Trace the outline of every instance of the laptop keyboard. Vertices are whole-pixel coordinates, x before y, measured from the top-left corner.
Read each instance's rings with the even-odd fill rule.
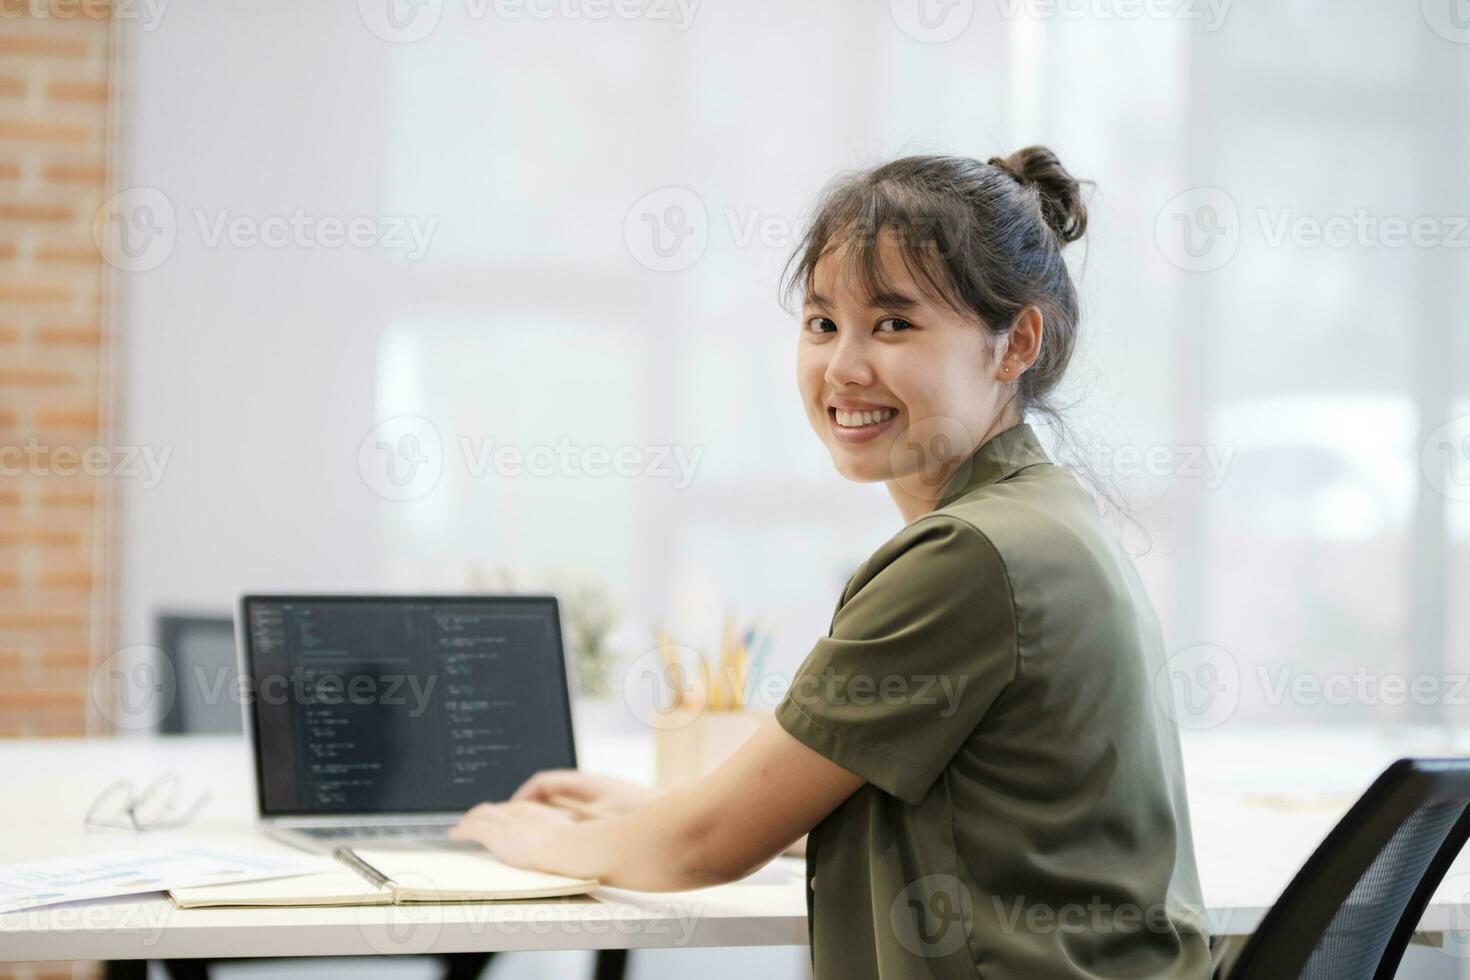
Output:
[[[314,838],[330,839],[332,838],[363,837],[401,838],[405,837],[422,838],[446,838],[450,825],[442,824],[394,824],[371,826],[340,826],[295,828],[298,832]]]

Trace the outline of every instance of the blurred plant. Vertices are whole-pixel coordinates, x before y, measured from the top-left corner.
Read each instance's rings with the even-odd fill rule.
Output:
[[[585,698],[609,698],[616,692],[615,677],[618,655],[611,640],[619,620],[616,604],[607,590],[585,574],[562,571],[546,573],[538,578],[517,575],[512,569],[501,567],[487,572],[477,565],[471,565],[466,583],[471,591],[547,593],[558,596],[566,640],[571,654],[573,692]]]
[[[556,591],[562,598],[569,644],[572,650],[578,693],[590,698],[608,698],[615,692],[613,680],[616,655],[609,642],[609,636],[616,627],[618,618],[614,604],[608,593],[595,583],[585,582]]]

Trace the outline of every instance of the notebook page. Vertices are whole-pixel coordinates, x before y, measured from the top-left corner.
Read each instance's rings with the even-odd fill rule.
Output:
[[[515,868],[497,860],[487,853],[470,850],[405,849],[401,850],[353,848],[354,853],[363,861],[375,868],[400,888],[416,893],[480,894],[505,897],[579,894],[596,885],[596,880],[578,879]]]
[[[345,869],[261,881],[171,889],[169,894],[181,908],[237,905],[270,906],[385,904],[391,902],[391,893],[365,880],[353,870]]]

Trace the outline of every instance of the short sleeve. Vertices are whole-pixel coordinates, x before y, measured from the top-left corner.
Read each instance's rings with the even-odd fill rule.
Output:
[[[937,515],[919,519],[882,547],[849,583],[846,598],[837,609],[829,636],[818,641],[800,668],[774,714],[785,730],[804,744],[895,797],[916,806],[1017,673],[1018,643],[1013,601],[1002,558],[984,534],[963,520]]]

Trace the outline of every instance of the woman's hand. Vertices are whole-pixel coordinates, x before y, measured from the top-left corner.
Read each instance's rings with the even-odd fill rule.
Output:
[[[817,824],[863,785],[863,779],[795,739],[773,718],[766,721],[737,752],[706,777],[660,792],[615,779],[563,770],[537,773],[507,803],[479,805],[468,812],[449,833],[452,840],[478,842],[507,864],[579,878],[595,879],[608,886],[649,891],[682,891],[736,880],[758,869]],[[564,805],[548,805],[554,797]]]
[[[658,795],[657,790],[613,777],[590,774],[570,769],[551,769],[538,772],[521,785],[512,796],[511,800],[546,804],[564,809],[580,820],[627,813],[649,802]]]
[[[449,838],[455,841],[479,843],[498,859],[513,866],[546,871],[547,855],[555,852],[554,841],[557,831],[577,821],[573,814],[564,809],[526,800],[513,800],[505,803],[481,803],[469,810],[449,832]]]
[[[538,772],[519,787],[505,803],[482,803],[469,810],[449,833],[451,840],[477,842],[506,864],[539,870],[550,870],[557,857],[556,833],[573,823],[630,812],[658,796],[656,790],[619,779],[567,769],[555,769]]]

